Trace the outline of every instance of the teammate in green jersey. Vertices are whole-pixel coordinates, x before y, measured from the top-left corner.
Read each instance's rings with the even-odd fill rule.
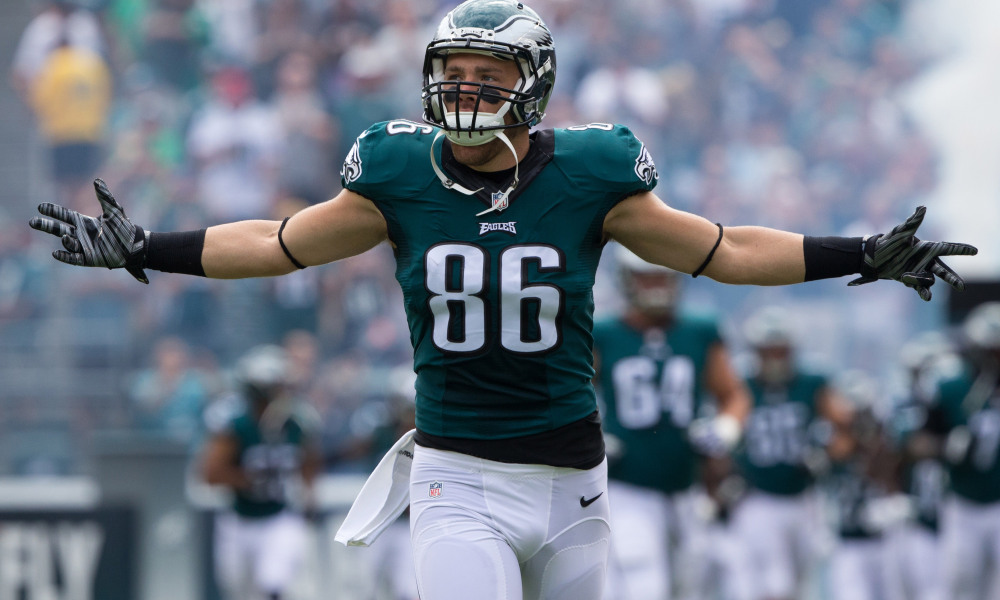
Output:
[[[388,242],[394,249],[415,353],[417,417],[410,489],[412,530],[418,585],[423,600],[508,598],[598,598],[602,590],[609,535],[603,443],[592,384],[592,283],[603,245],[614,238],[648,261],[731,284],[779,285],[859,273],[854,285],[890,278],[913,288],[926,300],[936,277],[959,289],[965,284],[939,257],[977,252],[970,245],[920,241],[913,237],[924,216],[923,207],[893,231],[864,238],[817,238],[760,227],[724,227],[692,214],[671,208],[652,192],[658,176],[647,149],[624,127],[602,124],[530,132],[543,118],[556,76],[555,42],[539,15],[516,0],[467,0],[444,17],[425,53],[422,96],[425,124],[396,121],[375,125],[362,134],[344,164],[340,194],[281,221],[241,221],[189,232],[151,233],[132,223],[102,181],[94,183],[104,214],[96,219],[47,202],[29,225],[63,239],[55,258],[69,264],[125,269],[145,283],[145,269],[227,278],[274,276],[348,257]]]
[[[866,600],[898,597],[892,595],[891,580],[895,575],[888,566],[887,533],[901,523],[906,514],[907,502],[898,494],[897,481],[899,458],[886,426],[885,395],[878,382],[871,376],[859,370],[851,370],[837,375],[834,385],[852,406],[851,442],[846,448],[847,452],[834,455],[829,472],[822,478],[821,485],[835,515],[836,539],[830,550],[827,572],[823,578],[824,597],[833,600]]]
[[[747,341],[754,353],[757,365],[747,381],[753,399],[741,446],[735,457],[739,472],[747,485],[747,491],[733,510],[732,529],[745,552],[743,566],[748,572],[740,578],[751,586],[744,597],[754,600],[788,600],[801,597],[818,558],[824,531],[820,502],[814,486],[815,476],[826,460],[827,447],[843,447],[851,419],[850,408],[822,374],[811,372],[800,365],[796,353],[798,344],[792,322],[786,311],[779,307],[765,307],[748,318],[744,328]]]
[[[897,361],[900,371],[892,397],[891,432],[899,449],[900,459],[899,487],[910,503],[910,513],[905,521],[888,533],[888,569],[892,575],[893,599],[942,600],[947,597],[944,588],[942,565],[944,561],[940,532],[940,514],[948,484],[947,472],[941,453],[944,437],[947,433],[943,412],[934,397],[938,381],[956,374],[961,368],[961,362],[951,339],[943,331],[927,331],[916,336],[902,347]]]
[[[951,493],[945,502],[941,523],[946,589],[947,597],[959,600],[977,600],[997,597],[997,578],[1000,571],[1000,302],[988,302],[973,309],[964,320],[961,330],[967,356],[962,373],[938,383],[937,398],[948,432],[943,451],[948,462]]]
[[[613,536],[605,597],[610,600],[661,600],[695,594],[701,598],[699,567],[706,564],[707,520],[698,510],[706,496],[697,484],[702,457],[719,458],[735,445],[750,403],[748,391],[733,367],[715,319],[709,315],[696,315],[680,308],[680,273],[643,261],[622,246],[615,244],[620,284],[627,305],[621,315],[594,324],[594,350],[605,434],[609,442],[609,497],[612,509]],[[692,429],[692,424],[706,418],[706,400],[713,400],[715,413],[711,426]]]
[[[227,487],[233,494],[232,509],[219,514],[215,522],[214,552],[216,580],[225,598],[234,599],[262,596],[268,600],[281,600],[289,589],[305,557],[306,533],[302,509],[309,501],[312,483],[320,469],[320,456],[315,423],[289,395],[288,362],[284,350],[277,346],[262,346],[249,350],[236,366],[240,394],[218,400],[205,414],[211,434],[200,461],[206,483]],[[302,486],[307,496],[295,507],[290,491],[297,485]]]

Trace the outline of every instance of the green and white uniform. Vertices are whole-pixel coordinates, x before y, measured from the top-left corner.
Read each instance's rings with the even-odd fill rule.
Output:
[[[300,423],[294,420],[287,421],[274,439],[265,439],[259,424],[250,414],[242,413],[231,420],[229,432],[238,442],[240,449],[240,464],[251,481],[251,489],[237,491],[234,496],[233,510],[240,516],[250,519],[271,516],[289,508],[288,491],[302,471],[303,450],[308,438]]]
[[[1000,403],[1000,382],[993,382],[991,391],[978,394],[973,393],[975,375],[970,369],[960,375],[941,381],[938,387],[938,403],[949,430],[963,426],[971,436],[970,445],[962,460],[951,465],[949,472],[952,491],[960,497],[978,504],[1000,503]]]
[[[595,345],[600,359],[602,400],[605,406],[603,416],[605,433],[615,437],[621,446],[622,454],[609,463],[609,478],[667,493],[687,490],[695,482],[698,461],[687,435],[687,428],[700,411],[704,395],[704,373],[709,351],[714,345],[723,343],[715,319],[704,316],[680,315],[668,328],[639,332],[618,318],[595,325]]]
[[[396,277],[402,288],[415,359],[418,444],[509,462],[527,462],[584,468],[598,464],[604,456],[599,444],[599,423],[583,424],[596,410],[592,364],[593,284],[603,245],[603,221],[610,209],[626,196],[655,187],[655,170],[642,144],[624,126],[597,125],[533,132],[531,150],[519,166],[520,183],[511,194],[507,209],[476,215],[492,206],[492,195],[510,184],[467,168],[452,159],[449,144],[433,143],[437,128],[405,121],[375,124],[359,137],[344,166],[343,186],[372,200],[385,218],[397,261]],[[468,188],[482,190],[470,197],[444,187],[432,169],[431,154],[446,172]],[[520,449],[495,441],[523,438]]]
[[[518,165],[519,182],[503,203],[500,192],[509,188],[515,171],[481,174],[455,161],[449,143],[435,143],[437,128],[404,120],[375,124],[359,137],[342,170],[342,186],[373,201],[385,219],[397,262],[396,277],[402,289],[414,354],[417,429],[409,485],[412,545],[420,595],[437,600],[522,598],[551,600],[596,598],[603,585],[609,537],[606,462],[592,379],[593,284],[604,241],[603,223],[609,211],[627,196],[654,188],[657,172],[643,145],[625,127],[600,124],[532,132],[530,150]],[[471,196],[441,184],[433,165],[467,190],[480,190]]]
[[[831,600],[852,600],[860,598],[898,598],[890,592],[898,582],[889,567],[888,547],[884,529],[885,525],[877,517],[876,504],[886,500],[889,491],[866,472],[871,468],[865,463],[874,459],[857,455],[833,463],[823,484],[836,512],[836,526],[838,538],[829,561],[826,592]]]
[[[939,382],[937,399],[953,441],[964,431],[968,444],[964,453],[949,465],[951,495],[945,501],[941,522],[946,590],[950,598],[961,600],[992,597],[983,586],[1000,567],[1000,461],[997,454],[1000,449],[1000,381],[979,374],[968,364],[963,373]]]
[[[736,458],[741,474],[751,487],[771,494],[787,496],[801,494],[813,484],[813,477],[806,465],[807,453],[810,449],[810,428],[816,419],[816,397],[827,384],[826,378],[820,375],[799,372],[786,384],[779,386],[767,386],[755,377],[747,381],[753,400],[753,405],[744,430],[744,441]]]
[[[227,598],[243,598],[253,590],[274,594],[287,590],[294,580],[303,561],[306,548],[306,528],[303,516],[291,508],[288,492],[301,473],[304,449],[314,432],[307,431],[299,420],[289,418],[273,431],[263,431],[258,421],[240,399],[232,397],[218,401],[209,411],[209,428],[213,433],[232,436],[239,448],[238,462],[251,484],[250,490],[235,490],[231,510],[219,514],[215,520],[214,553],[216,579]]]
[[[827,384],[825,376],[796,370],[784,384],[766,384],[755,376],[747,381],[753,404],[744,429],[744,437],[734,459],[748,486],[748,491],[734,509],[732,520],[733,531],[748,553],[741,579],[752,583],[753,589],[749,597],[794,597],[801,593],[801,587],[819,547],[823,543],[821,506],[812,475],[806,464],[807,453],[814,451],[811,432],[817,421],[816,399]]]
[[[613,506],[612,523],[614,532],[605,599],[656,600],[671,597],[672,588],[692,588],[697,580],[703,551],[707,544],[707,533],[695,511],[695,495],[689,492],[697,478],[698,456],[689,441],[687,428],[700,411],[705,392],[705,368],[711,348],[723,342],[715,319],[704,315],[676,314],[668,327],[637,330],[618,317],[597,323],[594,330],[605,433],[614,438],[617,448],[609,461],[609,492]]]

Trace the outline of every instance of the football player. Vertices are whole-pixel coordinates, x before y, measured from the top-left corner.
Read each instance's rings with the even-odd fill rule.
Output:
[[[959,360],[952,343],[944,332],[930,331],[916,337],[905,344],[901,350],[898,363],[901,369],[901,387],[893,396],[892,434],[897,438],[901,456],[900,488],[910,499],[910,513],[905,521],[889,532],[889,600],[943,600],[948,597],[945,593],[941,567],[943,560],[939,531],[940,511],[947,489],[947,473],[941,454],[942,443],[946,430],[940,405],[933,400],[937,383],[942,377],[953,376],[960,367]]]
[[[974,308],[963,321],[961,331],[965,353],[965,362],[961,373],[940,382],[936,391],[947,431],[943,451],[948,466],[951,492],[945,502],[942,518],[943,551],[947,598],[957,600],[983,600],[997,597],[996,581],[1000,570],[1000,447],[1000,302],[988,302]]]
[[[411,526],[418,586],[424,600],[518,597],[592,599],[602,594],[609,536],[604,446],[593,383],[592,327],[594,275],[605,243],[613,238],[651,262],[732,284],[781,285],[858,273],[854,285],[890,278],[913,288],[926,301],[936,277],[960,289],[965,284],[940,257],[977,252],[972,246],[915,239],[924,208],[890,231],[865,238],[813,237],[761,227],[727,227],[670,207],[653,193],[658,176],[650,152],[625,126],[602,123],[531,132],[542,120],[556,79],[555,41],[538,13],[516,0],[467,0],[445,15],[425,52],[422,98],[424,124],[398,120],[375,124],[360,135],[341,169],[342,192],[281,221],[246,220],[187,232],[148,232],[130,221],[103,182],[94,182],[104,214],[96,219],[47,202],[29,225],[63,239],[55,258],[73,265],[124,268],[144,283],[147,269],[228,279],[279,275],[359,254],[383,242],[393,246],[408,319],[417,375],[416,428],[410,483]]]
[[[626,305],[622,315],[594,324],[594,351],[605,433],[609,440],[609,498],[611,502],[613,532],[606,596],[612,599],[634,600],[674,598],[693,591],[706,538],[706,519],[698,511],[702,494],[697,491],[701,455],[721,460],[736,443],[751,400],[734,368],[714,317],[690,314],[680,309],[680,273],[642,260],[622,246],[615,245],[619,278]],[[714,417],[701,417],[706,394],[716,401]]]
[[[303,509],[309,508],[312,484],[321,467],[315,417],[288,395],[289,377],[287,354],[280,346],[264,345],[252,349],[239,360],[236,370],[239,393],[216,401],[205,413],[211,434],[203,451],[201,469],[205,482],[231,489],[233,499],[231,510],[218,514],[215,523],[214,555],[217,584],[225,597],[232,600],[251,598],[278,600],[285,599],[305,556],[307,537]],[[303,496],[291,496],[297,485]]]
[[[739,578],[750,586],[746,597],[755,600],[790,600],[803,595],[824,544],[821,505],[814,484],[828,461],[827,452],[842,452],[851,419],[850,407],[829,383],[826,375],[809,370],[798,364],[796,334],[787,310],[780,307],[766,307],[749,317],[744,326],[745,337],[754,354],[755,370],[747,381],[753,400],[742,443],[735,459],[748,490],[733,509],[732,528],[744,551],[742,566],[747,572]]]
[[[899,463],[898,454],[885,425],[886,415],[880,404],[883,393],[873,377],[864,372],[853,370],[840,375],[835,385],[852,405],[850,436],[842,451],[833,455],[830,472],[824,476],[822,484],[833,509],[837,535],[831,553],[826,581],[826,596],[832,600],[880,600],[889,597],[890,583],[888,532],[899,525],[907,516],[908,502],[897,493]]]

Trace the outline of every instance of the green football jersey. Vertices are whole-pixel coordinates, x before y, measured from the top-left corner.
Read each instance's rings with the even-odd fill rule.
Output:
[[[288,504],[287,492],[290,483],[301,474],[304,446],[307,440],[307,433],[295,419],[288,419],[277,434],[266,440],[258,422],[245,411],[237,414],[229,421],[227,432],[236,438],[239,448],[239,462],[251,483],[251,489],[235,493],[233,508],[237,514],[249,518],[270,516],[284,510]]]
[[[491,440],[541,434],[582,419],[596,410],[592,378],[593,283],[603,244],[603,222],[610,209],[629,195],[654,188],[656,171],[643,145],[625,127],[600,124],[532,132],[532,149],[519,166],[519,183],[504,203],[498,192],[510,184],[459,165],[434,127],[405,120],[376,124],[360,135],[341,172],[343,186],[373,201],[386,220],[397,263],[396,278],[403,292],[416,370],[416,424],[419,430],[440,437]],[[432,168],[432,156],[446,174],[478,192],[470,196],[444,186]],[[497,202],[499,209],[483,213]]]
[[[810,427],[816,419],[816,396],[828,383],[822,375],[798,372],[787,384],[779,386],[766,386],[755,378],[747,381],[752,397],[753,405],[744,429],[744,438],[736,457],[737,466],[750,486],[772,494],[793,495],[805,491],[813,482],[813,478],[805,463],[807,452],[810,448]]]
[[[687,428],[700,411],[704,395],[704,372],[710,348],[722,341],[716,321],[706,316],[679,315],[668,328],[642,332],[632,328],[619,318],[603,320],[594,326],[595,348],[599,358],[599,373],[604,431],[621,442],[621,454],[609,462],[609,478],[670,493],[685,490],[693,484],[697,471],[697,456],[687,437]]]
[[[951,489],[957,494],[971,501],[982,503],[992,503],[1000,501],[1000,462],[997,457],[1000,446],[1000,382],[994,382],[991,390],[986,397],[979,396],[970,398],[976,376],[970,368],[961,374],[941,381],[938,386],[938,401],[945,418],[947,428],[966,427],[971,435],[971,444],[962,461],[951,465],[949,470]]]
[[[865,466],[859,456],[853,456],[846,460],[832,462],[830,471],[823,480],[823,490],[835,514],[836,527],[839,537],[846,539],[862,540],[878,538],[882,532],[879,524],[870,517],[872,504],[887,497],[887,491],[865,474]]]

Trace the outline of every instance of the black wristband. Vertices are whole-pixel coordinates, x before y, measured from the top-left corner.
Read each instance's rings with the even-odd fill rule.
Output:
[[[159,233],[150,232],[147,238],[148,248],[145,267],[158,271],[205,276],[201,261],[202,252],[206,234],[206,228],[194,231]]]
[[[863,237],[820,237],[804,236],[803,251],[805,266],[805,281],[833,278],[859,273],[863,263]]]

